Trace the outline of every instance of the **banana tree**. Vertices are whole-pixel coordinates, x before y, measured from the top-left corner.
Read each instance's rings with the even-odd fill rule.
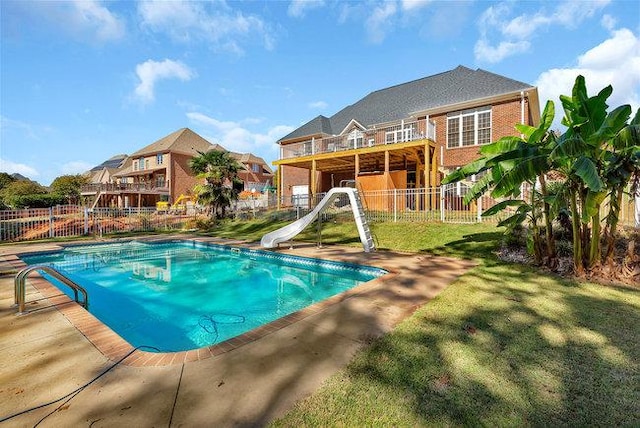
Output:
[[[588,97],[584,76],[578,76],[574,85],[571,97],[562,95],[560,97],[565,114],[561,123],[569,129],[560,137],[550,155],[552,161],[567,178],[567,187],[570,197],[570,207],[572,215],[574,272],[578,275],[583,275],[586,268],[591,269],[600,263],[601,252],[600,241],[600,208],[608,193],[603,178],[609,156],[609,143],[626,125],[631,111],[629,105],[621,106],[608,113],[606,101],[612,93],[612,86],[608,86],[592,97]]]
[[[604,257],[606,265],[612,266],[616,232],[618,224],[623,193],[631,181],[635,181],[631,194],[635,194],[637,182],[640,178],[640,108],[629,124],[625,127],[611,140],[605,173],[606,181],[609,188],[609,212],[606,218],[606,226],[603,235],[606,249]]]
[[[459,181],[476,174],[485,173],[471,188],[465,197],[463,202],[468,203],[479,198],[490,189],[493,197],[506,199],[483,213],[486,216],[495,214],[508,208],[516,208],[513,214],[499,223],[510,228],[529,220],[534,257],[537,263],[542,262],[544,245],[541,241],[539,230],[539,221],[542,212],[545,224],[547,264],[555,264],[556,254],[544,176],[553,166],[550,160],[550,154],[555,144],[554,134],[549,131],[555,114],[553,102],[548,101],[542,114],[539,126],[533,127],[521,124],[515,126],[522,136],[505,137],[481,148],[481,158],[452,173],[444,179],[443,184]],[[527,202],[521,198],[520,190],[523,183],[529,183],[532,189],[530,198]],[[540,192],[535,189],[536,182],[540,183]]]

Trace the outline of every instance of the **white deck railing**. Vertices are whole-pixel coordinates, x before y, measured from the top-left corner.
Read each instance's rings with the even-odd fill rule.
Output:
[[[365,131],[350,133],[346,135],[319,138],[281,146],[281,159],[287,159],[318,154],[335,152],[406,142],[427,139],[435,141],[436,128],[434,122],[425,120],[404,122],[391,126],[383,127],[374,127]]]

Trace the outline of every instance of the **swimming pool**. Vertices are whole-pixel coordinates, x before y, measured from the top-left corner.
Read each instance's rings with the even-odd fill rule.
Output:
[[[132,241],[123,243],[70,246],[61,251],[21,256],[26,264],[46,264],[54,267],[85,288],[89,295],[89,311],[133,346],[152,346],[164,352],[184,351],[220,343],[383,275],[387,272],[378,268],[286,255],[270,252],[187,241],[152,243]],[[71,290],[61,286],[61,290],[71,296]]]

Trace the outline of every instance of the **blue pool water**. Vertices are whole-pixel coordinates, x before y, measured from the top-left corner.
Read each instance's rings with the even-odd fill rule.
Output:
[[[219,343],[385,274],[383,269],[285,255],[281,254],[185,241],[157,243],[133,242],[66,247],[63,251],[21,257],[28,264],[47,264],[53,266],[86,289],[89,296],[89,311],[134,346],[153,346],[165,352],[187,350]],[[71,296],[72,292],[61,285],[61,290]]]

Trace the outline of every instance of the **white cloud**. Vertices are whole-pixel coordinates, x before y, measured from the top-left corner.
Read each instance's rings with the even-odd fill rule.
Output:
[[[614,91],[608,101],[609,106],[614,107],[624,104],[630,104],[635,112],[640,106],[640,38],[628,29],[624,28],[611,33],[611,37],[578,57],[574,67],[552,69],[541,73],[536,82],[539,89],[541,106],[550,98],[556,105],[556,124],[562,116],[562,110],[559,100],[559,95],[570,95],[575,80],[578,75],[584,75],[589,95],[593,95],[611,83]]]
[[[145,103],[153,101],[155,97],[154,91],[156,82],[160,80],[176,78],[183,81],[187,81],[195,77],[195,72],[182,62],[166,59],[159,62],[152,60],[148,60],[136,66],[136,74],[141,82],[136,86],[134,94],[136,98]]]
[[[366,28],[370,41],[374,43],[381,43],[386,36],[386,31],[393,27],[393,25],[389,23],[389,19],[394,16],[397,10],[395,2],[383,2],[374,8],[372,13],[366,20]]]
[[[0,172],[5,172],[9,174],[18,173],[28,178],[36,177],[40,175],[38,171],[34,168],[28,165],[20,163],[13,162],[6,159],[0,158]]]
[[[279,125],[270,128],[264,132],[255,132],[248,129],[243,125],[253,123],[251,118],[239,122],[227,121],[222,121],[198,112],[191,112],[186,114],[191,122],[204,128],[208,134],[209,141],[220,144],[226,149],[231,151],[243,153],[250,152],[262,157],[268,162],[275,160],[278,156],[278,149],[277,140],[295,129],[293,126]]]
[[[91,169],[94,165],[88,163],[84,161],[73,161],[65,163],[61,166],[62,175],[70,175],[81,174]]]
[[[605,14],[601,19],[601,25],[606,29],[610,31],[614,30],[617,24],[617,20],[609,14]]]
[[[609,0],[599,0],[587,2],[575,0],[568,0],[557,3],[551,13],[545,10],[546,5],[542,5],[540,10],[530,14],[522,14],[515,17],[511,17],[513,3],[501,3],[487,8],[481,15],[478,21],[480,37],[476,44],[474,49],[476,60],[485,62],[496,63],[507,57],[528,51],[533,37],[545,28],[556,25],[566,28],[575,28],[586,19],[590,18],[610,2]]]
[[[324,101],[316,101],[308,104],[308,107],[312,109],[324,109],[328,107],[328,104]]]
[[[295,18],[300,18],[304,17],[307,12],[314,9],[319,8],[324,6],[325,4],[324,0],[292,0],[288,8],[288,15]]]
[[[0,128],[4,131],[11,129],[15,129],[20,131],[28,138],[36,140],[40,139],[37,132],[31,124],[16,120],[8,118],[5,116],[0,116]]]
[[[404,11],[411,11],[420,9],[426,6],[433,1],[431,0],[402,0],[401,2],[401,6]]]
[[[240,45],[241,41],[254,35],[262,39],[265,48],[271,50],[274,46],[274,37],[268,25],[261,18],[254,16],[247,16],[239,11],[233,11],[225,2],[210,2],[147,0],[139,2],[138,9],[142,26],[154,32],[165,33],[174,40],[182,42],[203,41],[210,43],[214,49],[229,51],[240,54],[244,52]]]
[[[482,39],[479,39],[474,46],[474,53],[477,60],[483,61],[491,63],[496,63],[507,57],[518,53],[525,52],[530,48],[530,43],[526,41],[510,42],[502,42],[497,46],[492,46]]]
[[[58,38],[62,33],[84,43],[100,43],[121,40],[126,34],[125,19],[107,8],[114,2],[103,2],[99,0],[36,1],[10,1],[2,0],[2,24],[7,26],[9,37],[21,34],[30,34],[35,29],[48,31]]]
[[[72,2],[73,7],[71,15],[69,16],[71,23],[78,28],[83,30],[94,31],[98,40],[103,41],[117,40],[123,37],[125,33],[125,26],[123,20],[111,12],[98,1],[86,0],[77,0]]]

